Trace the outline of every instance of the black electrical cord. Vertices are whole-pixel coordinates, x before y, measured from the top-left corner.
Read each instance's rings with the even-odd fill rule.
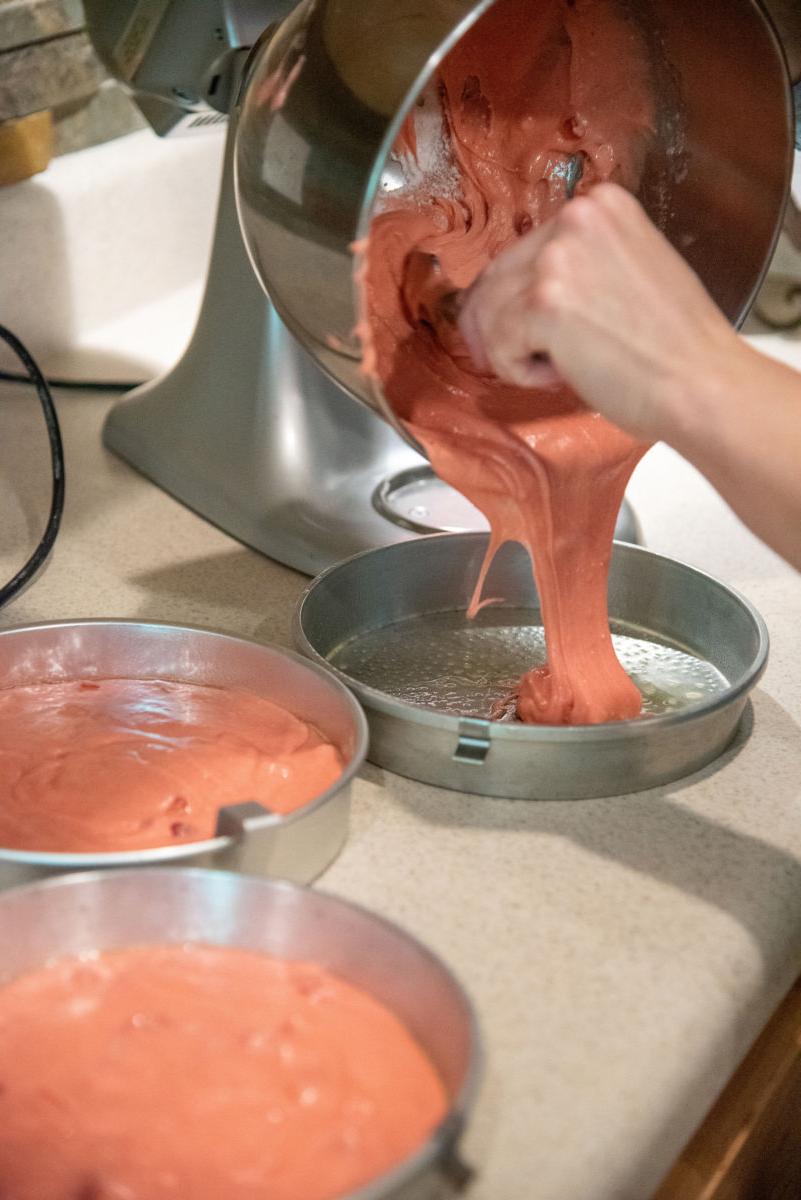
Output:
[[[138,387],[144,381],[133,381],[129,382],[88,380],[84,381],[50,378],[46,381],[51,388],[87,391],[118,392],[122,393],[130,391]],[[29,374],[25,374],[0,370],[0,381],[30,385],[32,381]]]
[[[27,371],[27,381],[34,385],[43,411],[50,447],[52,470],[52,496],[49,517],[43,534],[37,546],[25,564],[0,590],[0,608],[19,594],[35,576],[48,557],[57,537],[63,513],[65,493],[65,472],[63,446],[57,414],[48,384],[37,364],[24,345],[10,330],[0,323],[0,337],[11,349]]]

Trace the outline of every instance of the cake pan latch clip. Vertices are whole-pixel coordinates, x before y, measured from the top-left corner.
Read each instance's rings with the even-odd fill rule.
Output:
[[[252,870],[256,871],[263,870],[264,861],[271,851],[275,828],[280,820],[277,814],[272,813],[267,807],[256,801],[248,801],[219,809],[215,836],[229,838],[239,846],[237,860],[239,869],[243,871]]]
[[[475,765],[482,765],[485,761],[491,745],[490,736],[491,731],[489,720],[466,718],[460,721],[458,731],[458,741],[453,757],[454,761]]]

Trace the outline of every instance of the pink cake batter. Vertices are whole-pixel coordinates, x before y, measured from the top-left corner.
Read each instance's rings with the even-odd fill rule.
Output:
[[[290,813],[326,790],[343,772],[341,753],[312,727],[275,704],[256,695],[191,684],[153,680],[109,679],[44,683],[0,691],[0,847],[73,853],[133,850],[212,838],[219,807],[256,799],[277,813]]]
[[[364,992],[312,964],[290,963],[240,949],[165,946],[132,948],[103,954],[93,960],[65,960],[25,975],[0,990],[0,1197],[18,1200],[333,1200],[375,1178],[415,1152],[446,1113],[444,1087],[425,1054],[393,1014]]]
[[[489,552],[469,611],[477,612],[486,571],[501,544],[519,540],[531,554],[542,606],[549,661],[520,681],[516,715],[528,722],[583,724],[634,718],[641,710],[641,696],[616,659],[609,632],[606,587],[614,527],[628,479],[645,448],[589,410],[565,387],[534,391],[506,385],[474,368],[456,327],[438,319],[438,299],[449,292],[469,286],[485,266],[505,248],[567,202],[564,174],[571,155],[584,155],[580,192],[609,179],[635,190],[654,129],[655,112],[646,47],[638,28],[626,17],[618,0],[499,0],[447,57],[438,77],[446,137],[459,183],[434,189],[430,173],[424,187],[387,200],[371,227],[366,257],[363,333],[366,369],[378,375],[390,404],[427,452],[436,473],[468,497],[487,516],[492,530]],[[419,130],[408,121],[395,150],[408,163],[420,155]],[[417,250],[435,256],[441,268],[423,275]]]

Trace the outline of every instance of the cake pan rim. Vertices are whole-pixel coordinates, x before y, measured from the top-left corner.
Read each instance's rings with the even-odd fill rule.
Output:
[[[316,664],[334,673],[343,684],[352,690],[363,706],[388,716],[452,733],[458,733],[462,721],[471,720],[486,722],[492,740],[509,740],[535,743],[540,741],[569,743],[577,740],[605,742],[642,737],[658,731],[670,730],[722,711],[747,696],[758,683],[767,668],[770,646],[770,636],[765,620],[753,604],[738,590],[702,569],[675,557],[620,541],[613,542],[614,551],[625,556],[644,556],[666,562],[702,578],[705,583],[732,596],[746,612],[757,633],[758,646],[750,667],[738,681],[713,698],[689,705],[680,711],[651,717],[592,725],[539,725],[493,721],[487,718],[459,716],[397,698],[361,682],[341,671],[316,650],[306,635],[303,620],[304,608],[315,589],[336,573],[349,568],[366,556],[409,551],[409,547],[437,540],[488,541],[489,534],[484,532],[460,532],[424,535],[412,541],[359,552],[324,570],[307,585],[297,602],[293,617],[293,637],[295,645]]]

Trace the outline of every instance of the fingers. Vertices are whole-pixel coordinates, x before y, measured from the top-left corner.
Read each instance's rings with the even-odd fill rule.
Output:
[[[483,326],[487,311],[480,298],[476,301],[475,292],[471,289],[465,296],[457,323],[473,363],[481,374],[490,374],[493,369],[488,352],[490,341]]]
[[[483,374],[493,374],[502,380],[524,387],[546,386],[554,382],[556,375],[549,358],[547,337],[538,336],[536,312],[517,304],[496,306],[491,301],[485,306],[480,293],[476,293],[462,311],[459,322],[461,332],[475,366]]]
[[[527,387],[552,385],[560,376],[548,359],[554,352],[556,338],[580,298],[584,298],[594,279],[587,265],[602,253],[612,281],[615,276],[615,259],[627,253],[632,237],[650,236],[654,230],[636,198],[615,184],[601,184],[564,206],[555,217],[505,250],[483,273],[467,292],[459,320],[460,329],[475,364],[484,373],[492,370],[499,378]],[[623,263],[618,264],[618,274],[623,273]]]
[[[557,243],[550,235],[537,239],[535,246],[516,246],[495,262],[468,291],[459,316],[459,328],[474,363],[482,373],[494,373],[498,378],[523,387],[552,386],[559,378],[550,361],[552,315],[560,306],[564,269],[563,256]]]
[[[501,366],[501,370],[494,372],[507,382],[523,388],[542,390],[556,388],[563,386],[564,380],[546,355],[533,354]]]
[[[541,318],[534,307],[517,302],[496,304],[488,286],[488,302],[484,303],[481,292],[476,292],[462,311],[460,319],[460,330],[475,364],[483,374],[493,374],[500,379],[518,386],[530,388],[549,387],[561,382],[548,354],[548,338],[539,328]]]

